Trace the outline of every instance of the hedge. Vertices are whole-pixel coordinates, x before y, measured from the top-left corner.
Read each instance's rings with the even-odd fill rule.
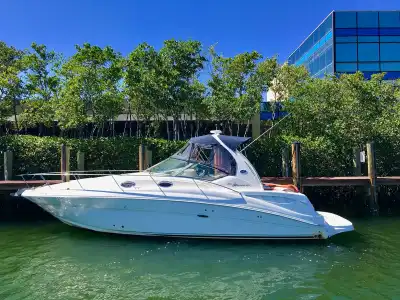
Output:
[[[153,148],[153,164],[166,158],[183,146],[186,141],[169,141],[161,139],[141,139],[125,137],[86,139],[75,139],[55,137],[41,137],[25,135],[0,136],[0,151],[11,150],[14,154],[14,175],[26,173],[45,172],[52,172],[59,171],[60,165],[60,148],[63,143],[71,147],[71,170],[76,170],[76,154],[79,150],[85,152],[86,170],[120,169],[130,169],[134,170],[138,168],[138,146],[143,143]],[[255,142],[252,146],[245,150],[245,154],[256,168],[260,176],[281,176],[281,152],[284,147],[289,147],[292,142],[298,140],[301,144],[301,164],[303,176],[347,176],[352,175],[352,149],[345,144],[338,145],[322,138],[314,140],[303,139],[287,136],[274,136],[270,138],[262,138]],[[379,139],[376,143],[376,151],[378,175],[399,175],[400,158],[398,144]],[[3,159],[0,159],[1,176],[3,176]]]

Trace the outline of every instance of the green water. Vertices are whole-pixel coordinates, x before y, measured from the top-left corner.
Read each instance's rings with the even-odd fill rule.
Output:
[[[357,232],[324,242],[230,242],[195,240],[149,239],[102,234],[73,228],[55,221],[46,223],[0,224],[0,300],[24,299],[207,299],[400,299],[400,218],[375,218],[377,219],[354,221]]]

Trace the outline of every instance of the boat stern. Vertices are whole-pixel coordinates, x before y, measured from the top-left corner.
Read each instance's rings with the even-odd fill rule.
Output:
[[[351,231],[354,231],[354,227],[352,223],[348,220],[338,215],[332,213],[326,212],[317,211],[317,213],[323,217],[327,234],[327,238],[331,237],[338,234]]]

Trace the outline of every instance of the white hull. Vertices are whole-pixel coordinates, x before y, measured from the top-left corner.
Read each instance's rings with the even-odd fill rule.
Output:
[[[61,221],[69,225],[100,232],[146,236],[161,236],[195,238],[244,239],[324,239],[338,233],[352,229],[351,223],[340,217],[342,223],[342,227],[336,230],[325,223],[323,218],[316,218],[316,222],[305,221],[268,212],[257,209],[245,209],[241,206],[235,207],[226,205],[192,202],[188,200],[183,201],[159,200],[113,198],[109,199],[97,198],[27,197],[57,218]]]

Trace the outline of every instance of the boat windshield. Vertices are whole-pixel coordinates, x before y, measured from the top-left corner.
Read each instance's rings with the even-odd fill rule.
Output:
[[[156,165],[146,170],[154,175],[163,176],[171,176],[195,178],[206,180],[213,180],[230,175],[236,175],[236,163],[233,157],[225,148],[220,145],[204,145],[189,143],[172,156]]]

